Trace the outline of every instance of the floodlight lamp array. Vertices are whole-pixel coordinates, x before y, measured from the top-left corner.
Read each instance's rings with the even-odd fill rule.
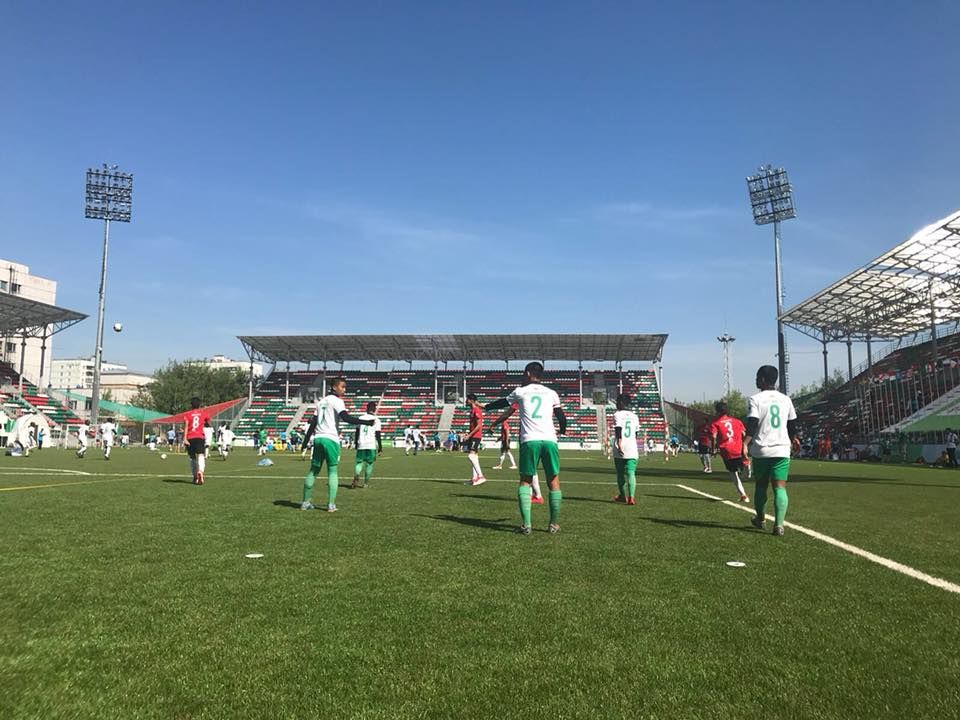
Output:
[[[746,177],[754,221],[758,226],[796,217],[796,213],[792,196],[792,188],[785,170],[768,165],[759,168],[758,175]]]
[[[104,165],[102,169],[88,169],[86,173],[86,191],[85,218],[124,222],[131,222],[133,174],[119,172],[116,166]]]

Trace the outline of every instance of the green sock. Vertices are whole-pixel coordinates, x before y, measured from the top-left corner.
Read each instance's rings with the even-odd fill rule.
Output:
[[[774,494],[775,518],[775,525],[782,527],[784,523],[785,516],[788,508],[788,495],[785,487],[774,487]]]
[[[615,465],[617,477],[618,493],[620,497],[624,496],[625,479],[624,464],[623,460],[615,460]]]
[[[338,474],[338,466],[328,466],[328,505],[335,505],[336,496],[339,483]]]
[[[369,484],[373,471],[373,463],[364,463],[363,476],[365,485]]]
[[[355,464],[354,473],[354,477],[358,477],[360,476],[364,466],[363,462],[358,460]]]
[[[628,495],[629,499],[634,499],[636,491],[636,475],[635,470],[633,470],[627,474]]]
[[[529,485],[519,485],[517,493],[522,525],[525,527],[531,527],[531,509],[532,487]]]
[[[767,481],[762,482],[758,480],[755,484],[755,489],[754,498],[757,517],[763,519],[765,514],[765,507],[767,499]]]
[[[312,496],[316,475],[314,468],[312,467],[304,479],[303,496],[303,502],[309,502]]]
[[[548,494],[550,514],[550,524],[555,525],[559,524],[559,518],[562,501],[562,492],[559,490],[550,490]]]

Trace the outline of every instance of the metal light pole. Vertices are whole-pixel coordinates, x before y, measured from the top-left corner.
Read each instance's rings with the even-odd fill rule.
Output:
[[[796,217],[792,194],[792,188],[785,170],[767,165],[759,168],[758,174],[746,177],[754,221],[756,225],[774,224],[775,275],[778,348],[779,390],[784,393],[788,391],[787,370],[788,364],[783,324],[780,318],[783,313],[783,299],[780,243],[781,245],[780,221]]]
[[[717,339],[723,346],[724,358],[724,367],[723,372],[725,392],[724,397],[725,399],[729,398],[731,391],[732,363],[731,362],[731,344],[737,339],[724,332],[723,336],[718,336]]]
[[[106,282],[110,221],[131,222],[132,194],[133,175],[117,171],[119,166],[103,164],[102,169],[88,169],[86,173],[86,189],[85,218],[104,220],[104,235],[100,281],[93,384],[91,395],[91,406],[90,425],[97,425],[99,408]]]

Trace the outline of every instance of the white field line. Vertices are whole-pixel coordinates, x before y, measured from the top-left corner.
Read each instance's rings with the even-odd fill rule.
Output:
[[[953,593],[960,594],[960,586],[946,580],[928,574],[906,565],[875,554],[871,552],[802,526],[785,521],[784,526],[792,529],[877,564],[933,586]],[[676,484],[677,487],[687,491],[722,503],[748,513],[755,514],[754,509],[681,484]],[[774,517],[766,514],[766,519],[773,521]]]
[[[70,475],[87,476],[91,474],[87,472],[67,469],[42,468],[38,467],[21,467],[19,468],[0,468],[0,474],[9,474],[36,473],[59,474]]]

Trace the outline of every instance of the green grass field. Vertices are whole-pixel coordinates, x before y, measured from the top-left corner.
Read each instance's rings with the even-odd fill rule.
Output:
[[[369,490],[340,489],[337,514],[297,510],[306,464],[293,456],[274,457],[274,467],[258,468],[252,451],[236,451],[227,463],[211,457],[205,487],[189,485],[185,457],[117,450],[108,463],[93,448],[82,462],[66,451],[46,450],[26,458],[0,458],[0,718],[947,718],[960,716],[960,597],[792,530],[782,539],[750,529],[748,513],[677,487],[681,484],[729,499],[734,496],[724,473],[703,476],[694,457],[641,459],[638,507],[614,506],[612,465],[595,453],[563,452],[563,532],[546,534],[547,509],[535,506],[533,536],[512,533],[518,522],[514,472],[489,470],[490,483],[474,489],[461,484],[469,469],[464,456],[384,452]],[[960,471],[808,462],[794,462],[788,520],[960,585]],[[341,484],[349,484],[353,453],[345,452]],[[325,500],[325,481],[318,480],[315,499]]]

